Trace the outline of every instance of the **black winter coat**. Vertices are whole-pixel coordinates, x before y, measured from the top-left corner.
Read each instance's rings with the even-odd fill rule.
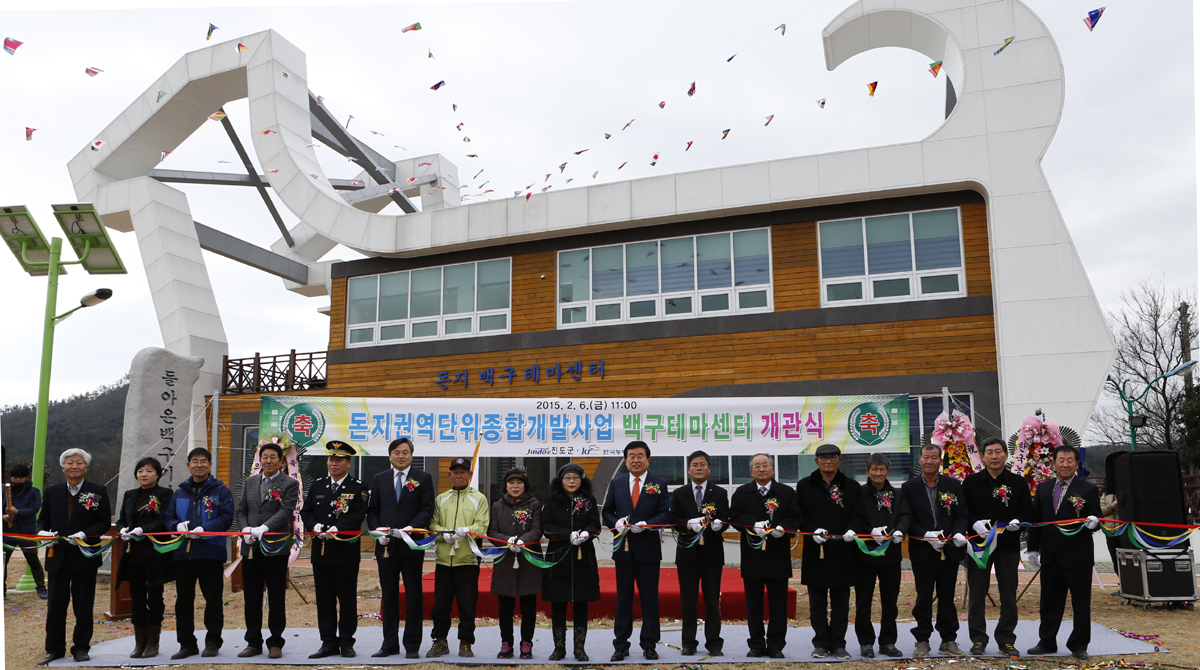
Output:
[[[907,536],[911,525],[911,514],[908,499],[889,482],[885,482],[883,490],[877,490],[869,479],[862,487],[862,503],[867,522],[865,532],[869,533],[872,529],[883,526],[888,535],[898,530]],[[900,542],[893,542],[882,556],[874,557],[860,553],[859,560],[864,563],[875,564],[893,564],[902,562],[902,548]],[[882,538],[868,545],[873,548],[881,542]]]
[[[841,536],[851,529],[857,534],[866,532],[866,518],[862,503],[862,490],[860,484],[840,471],[836,473],[828,490],[819,469],[797,483],[797,500],[803,516],[802,530],[810,533],[822,528],[830,535]],[[856,542],[846,542],[840,538],[830,538],[823,545],[824,555],[822,559],[822,546],[815,541],[811,535],[805,535],[803,548],[802,584],[824,588],[844,588],[853,586],[856,581],[856,568],[858,557],[862,555]]]
[[[150,493],[151,497],[157,499],[157,511],[138,510],[136,504],[140,488],[127,490],[123,497],[116,525],[118,529],[125,528],[132,529],[140,527],[144,533],[155,533],[167,531],[166,517],[174,491],[162,486],[155,486]],[[139,551],[144,559],[148,586],[157,586],[174,581],[173,552],[160,553],[154,549],[153,540],[143,539],[125,543],[119,565],[116,581],[117,585],[129,579],[128,574],[129,568],[132,564],[131,552]],[[157,536],[160,542],[170,538],[163,536]]]
[[[543,600],[551,602],[592,602],[600,599],[599,573],[594,544],[601,530],[598,503],[592,495],[581,496],[578,500],[586,502],[587,509],[571,514],[575,504],[572,498],[565,498],[552,494],[549,501],[542,507],[541,522],[542,533],[552,542],[547,543],[547,558],[556,558],[564,548],[569,548],[567,557],[552,567],[543,571]],[[571,531],[586,530],[590,535],[589,540],[578,546],[572,546],[569,542]]]
[[[778,538],[765,535],[765,548],[752,548],[747,540],[756,521],[768,521],[771,528],[779,524],[783,529],[794,531],[800,528],[802,521],[801,512],[796,502],[795,489],[773,480],[766,498],[760,495],[757,484],[752,481],[742,485],[733,492],[730,509],[730,521],[740,533],[741,571],[743,578],[766,579],[790,579],[792,575],[791,545],[795,536],[790,533]],[[773,516],[766,511],[766,502],[774,499],[778,507]]]
[[[506,546],[506,539],[515,536],[532,550],[541,551],[541,514],[542,504],[531,496],[515,507],[501,499],[492,504],[487,535],[493,539],[492,543],[497,546]],[[508,550],[502,558],[493,564],[491,591],[493,595],[511,597],[536,594],[543,590],[543,569],[530,563],[524,551],[515,553]],[[528,512],[528,519],[523,525],[517,523],[513,513],[519,510]]]

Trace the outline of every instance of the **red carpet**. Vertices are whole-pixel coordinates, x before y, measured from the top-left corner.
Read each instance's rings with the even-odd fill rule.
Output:
[[[726,620],[744,619],[746,615],[744,587],[739,568],[725,568],[721,586],[722,594],[722,618]],[[659,598],[660,618],[680,619],[680,600],[678,579],[675,568],[663,568],[660,572],[660,589]],[[616,590],[615,567],[600,567],[601,600],[589,604],[589,618],[614,617],[616,605]],[[479,589],[480,596],[477,608],[477,616],[493,618],[498,615],[498,601],[490,592],[491,580],[496,573],[502,572],[504,568],[489,569],[485,566],[480,570]],[[434,589],[434,573],[425,574],[422,585],[424,609],[424,618],[430,619],[433,605]],[[796,617],[796,592],[789,588],[787,615],[789,619]],[[538,610],[550,615],[550,604],[538,598]],[[636,596],[633,610],[635,619],[641,618],[640,604]],[[703,599],[699,599],[697,616],[703,618],[705,613]],[[404,615],[404,589],[402,584],[400,602],[402,619]],[[457,618],[457,607],[453,614]]]

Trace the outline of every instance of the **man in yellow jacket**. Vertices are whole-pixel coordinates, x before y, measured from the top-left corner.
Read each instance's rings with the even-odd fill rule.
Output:
[[[449,467],[449,477],[453,488],[436,497],[434,514],[429,529],[437,532],[434,605],[432,610],[433,628],[433,646],[427,654],[428,659],[449,654],[447,638],[451,623],[452,604],[457,601],[459,620],[459,657],[473,657],[476,606],[478,599],[479,560],[472,548],[478,546],[478,536],[485,536],[489,523],[489,505],[484,495],[470,485],[471,475],[471,459],[459,457],[452,460]]]

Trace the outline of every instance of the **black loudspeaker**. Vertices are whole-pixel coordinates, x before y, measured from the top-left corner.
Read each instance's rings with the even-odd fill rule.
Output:
[[[1118,516],[1120,520],[1141,523],[1186,524],[1186,505],[1179,456],[1175,451],[1151,450],[1134,452],[1121,451],[1110,454],[1106,460],[1107,493],[1115,494],[1118,502]],[[1158,535],[1178,535],[1177,529],[1146,527],[1145,531]],[[1121,536],[1121,547],[1128,549],[1136,548],[1126,536]]]

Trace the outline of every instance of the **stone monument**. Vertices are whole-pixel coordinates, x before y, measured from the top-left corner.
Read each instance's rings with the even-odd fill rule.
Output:
[[[117,501],[124,491],[137,487],[134,466],[139,459],[146,456],[157,457],[164,469],[159,483],[171,489],[188,475],[184,462],[189,446],[189,429],[198,425],[203,433],[206,415],[191,416],[193,388],[200,374],[204,358],[180,356],[162,348],[148,347],[134,355],[129,374],[129,388],[125,408],[118,491],[113,494]]]

